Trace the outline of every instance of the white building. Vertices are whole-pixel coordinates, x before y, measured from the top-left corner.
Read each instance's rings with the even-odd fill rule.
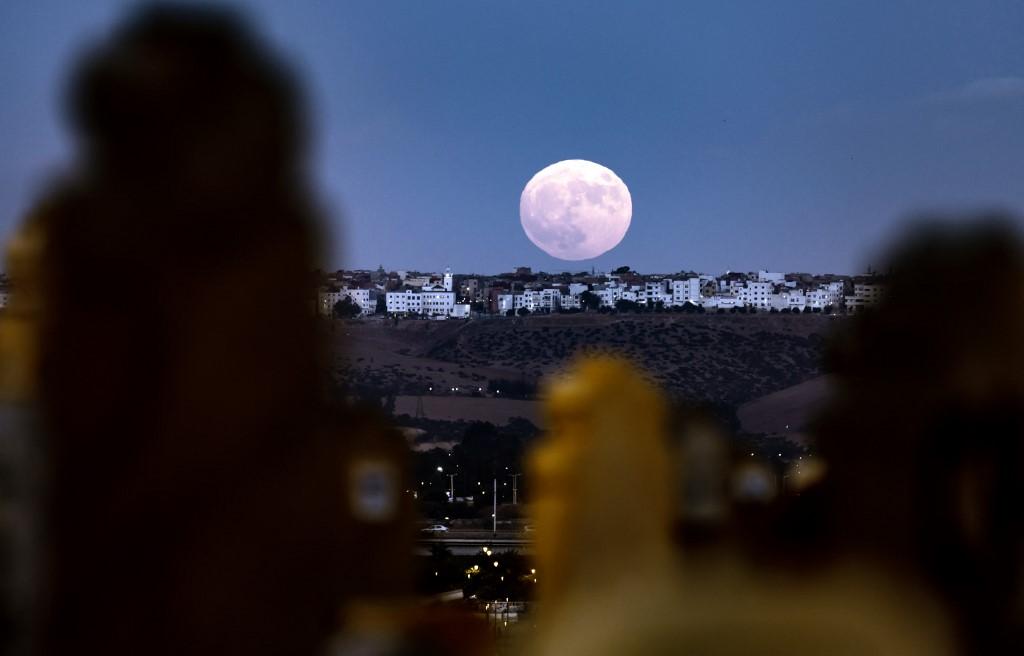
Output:
[[[614,308],[617,301],[621,299],[624,289],[616,285],[601,286],[591,290],[600,299],[601,305],[605,307]]]
[[[672,282],[672,304],[678,306],[684,305],[688,302],[697,305],[701,305],[703,300],[701,291],[702,287],[702,282],[700,278],[696,277],[691,277],[684,280],[677,280]]]
[[[820,286],[815,290],[808,290],[807,294],[807,304],[814,308],[824,308],[832,306],[837,306],[843,298],[843,284],[840,282]]]
[[[522,305],[522,299],[521,295],[505,294],[500,294],[497,298],[497,310],[499,314],[504,314],[511,310],[518,310]]]
[[[407,289],[403,291],[391,292],[386,293],[386,310],[388,314],[422,314],[422,302],[421,293],[411,289]]]
[[[672,281],[668,279],[664,279],[657,281],[649,281],[645,283],[643,293],[644,302],[649,305],[653,305],[657,303],[661,303],[665,305],[671,305],[673,296]]]
[[[768,282],[782,284],[785,280],[785,275],[782,273],[763,271],[758,271],[758,282]]]
[[[560,308],[561,298],[561,294],[559,290],[554,288],[548,288],[534,291],[533,298],[534,307],[533,311],[557,312]]]
[[[388,292],[385,298],[386,311],[390,314],[419,315],[436,318],[461,317],[469,317],[469,306],[464,304],[457,306],[453,275],[450,268],[446,268],[442,276],[422,276],[405,278],[406,285],[417,289],[406,289],[402,291]]]
[[[497,304],[499,313],[505,313],[510,309],[517,311],[523,307],[531,313],[538,312],[556,312],[562,307],[563,295],[560,290],[553,288],[529,289],[519,294],[505,294],[499,295]],[[570,301],[570,305],[579,306],[578,295],[574,301]]]
[[[419,291],[409,289],[396,292],[388,292],[386,296],[386,309],[389,314],[411,314],[432,317],[450,317],[456,313],[455,292],[432,286],[426,286]],[[468,308],[464,312],[468,317]],[[464,311],[460,309],[460,313]]]
[[[703,300],[703,305],[708,308],[713,308],[730,309],[736,307],[742,306],[743,304],[737,297],[729,295],[719,294],[714,295]]]
[[[452,314],[455,304],[455,292],[448,290],[440,290],[433,288],[429,290],[425,287],[420,293],[421,299],[421,313],[430,316],[448,316]]]
[[[325,316],[331,316],[335,305],[346,298],[350,298],[360,308],[362,316],[376,313],[377,294],[375,290],[342,288],[334,290],[330,289],[321,290],[318,294],[318,311]]]
[[[807,299],[802,291],[786,289],[780,293],[771,295],[770,307],[776,310],[802,311],[807,303]]]
[[[737,297],[743,304],[754,307],[761,308],[768,308],[771,304],[771,300],[774,290],[774,283],[761,281],[747,281],[745,285],[738,290]]]
[[[567,293],[561,295],[560,306],[563,309],[581,309],[580,298],[580,294]],[[585,286],[584,287],[584,291],[586,291]]]

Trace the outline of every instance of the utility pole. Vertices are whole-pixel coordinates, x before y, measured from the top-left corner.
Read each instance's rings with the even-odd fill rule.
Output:
[[[453,482],[455,474],[448,474],[450,481],[450,495],[449,499],[450,503],[455,503],[454,487],[454,483]]]
[[[522,472],[518,474],[514,474],[510,475],[513,479],[513,505],[517,505],[517,481],[518,477],[522,476]]]
[[[493,481],[493,501],[492,524],[492,529],[493,535],[496,535],[496,514],[497,498],[497,494],[496,477]]]

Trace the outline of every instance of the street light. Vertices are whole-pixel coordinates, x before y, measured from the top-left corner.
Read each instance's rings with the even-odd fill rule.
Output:
[[[509,475],[513,478],[513,505],[517,505],[517,483],[518,477],[523,476],[522,472],[517,474],[513,474]]]

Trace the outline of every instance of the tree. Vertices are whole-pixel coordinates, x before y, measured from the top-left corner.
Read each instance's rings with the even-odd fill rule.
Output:
[[[530,310],[529,309],[525,307],[521,307],[517,312],[518,316],[527,316],[531,314]]]
[[[621,266],[613,270],[613,274],[618,274],[620,275],[630,273],[632,267],[626,266]]]
[[[626,299],[618,299],[615,304],[615,309],[620,312],[635,312],[639,310],[639,305],[634,301]]]
[[[505,316],[510,317],[516,316],[515,315],[515,310],[511,309],[509,309],[505,312]]]
[[[357,317],[361,312],[361,309],[359,305],[352,301],[351,297],[347,296],[334,304],[332,311],[335,318],[345,319]]]
[[[595,309],[595,310],[601,307],[601,300],[599,296],[588,290],[583,292],[580,296],[580,303],[583,308],[587,310]]]
[[[387,310],[386,309],[386,294],[382,293],[377,296],[375,312],[378,314],[385,314]]]

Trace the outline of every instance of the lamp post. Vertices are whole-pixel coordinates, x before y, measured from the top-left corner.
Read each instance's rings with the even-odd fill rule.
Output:
[[[522,476],[522,472],[517,474],[513,474],[509,475],[513,478],[513,505],[517,505],[517,481],[518,477]]]
[[[493,497],[492,501],[493,505],[492,520],[492,534],[496,537],[496,516],[497,494],[496,477],[493,481]]]
[[[450,493],[449,502],[453,504],[455,500],[454,489],[454,482],[453,482],[455,474],[448,474],[450,481]]]

